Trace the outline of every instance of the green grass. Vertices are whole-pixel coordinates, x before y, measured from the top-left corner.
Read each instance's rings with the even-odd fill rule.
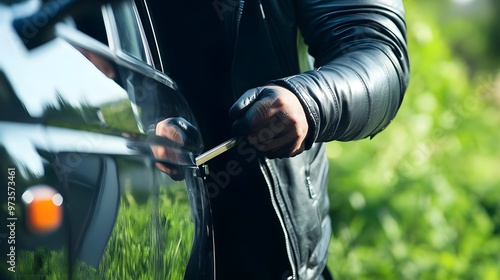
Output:
[[[74,264],[74,279],[170,279],[174,280],[183,278],[186,265],[189,257],[194,236],[194,226],[184,185],[180,184],[176,186],[162,187],[157,199],[151,195],[143,205],[135,200],[130,190],[126,190],[120,202],[119,211],[115,226],[97,270],[81,262]],[[15,279],[39,279],[56,280],[68,278],[68,259],[66,250],[55,251],[44,248],[40,248],[35,251],[21,251],[17,263],[19,264]]]
[[[118,219],[100,265],[98,279],[182,279],[193,241],[194,225],[191,220],[189,206],[184,186],[180,184],[178,188],[162,188],[158,201],[149,197],[147,205],[138,205],[130,194],[127,199],[121,201]]]

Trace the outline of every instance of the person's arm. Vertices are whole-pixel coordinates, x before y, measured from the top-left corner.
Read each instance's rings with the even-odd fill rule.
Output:
[[[249,142],[270,158],[293,156],[312,146],[314,142],[347,141],[372,137],[385,128],[395,116],[402,101],[409,79],[409,66],[406,41],[406,31],[403,6],[401,0],[297,0],[297,9],[299,27],[311,54],[315,59],[316,69],[292,76],[272,81],[266,86],[248,90],[236,101],[230,111],[230,117],[235,119],[232,129],[235,134],[247,136]]]
[[[409,66],[406,41],[403,3],[399,0],[343,0],[339,1],[323,0],[298,0],[299,27],[311,54],[315,59],[316,69],[272,82],[290,90],[298,97],[308,117],[309,133],[306,142],[306,150],[314,142],[322,142],[334,140],[346,141],[372,137],[386,127],[396,115],[403,98],[409,79]]]

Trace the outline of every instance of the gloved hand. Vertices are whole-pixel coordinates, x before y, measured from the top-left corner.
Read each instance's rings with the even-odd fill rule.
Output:
[[[299,154],[304,150],[305,142],[309,127],[303,107],[297,97],[291,92],[284,87],[272,86],[259,87],[248,90],[237,100],[230,110],[230,118],[234,119],[232,130],[234,134],[246,137],[248,143],[254,146],[257,150],[262,152],[269,158],[279,158],[290,157]]]
[[[163,161],[156,163],[157,168],[168,175],[175,180],[184,180],[184,175],[181,166],[194,160],[187,158],[194,153],[196,154],[202,151],[203,147],[202,146],[201,136],[197,129],[185,119],[180,117],[175,117],[171,118],[168,118],[156,124],[155,135],[166,138],[171,141],[172,145],[152,145],[152,151],[156,159]]]

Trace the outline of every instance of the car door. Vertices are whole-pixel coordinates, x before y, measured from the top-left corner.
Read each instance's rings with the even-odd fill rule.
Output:
[[[161,58],[156,45],[146,3],[142,1],[122,0],[86,8],[84,13],[72,13],[52,28],[55,37],[35,47],[26,48],[30,33],[45,28],[41,21],[22,21],[31,14],[38,13],[62,1],[46,1],[41,7],[30,1],[14,5],[0,4],[0,33],[5,40],[0,40],[0,170],[4,173],[0,182],[10,188],[2,200],[1,220],[14,224],[14,230],[1,231],[0,240],[2,276],[6,278],[107,279],[213,279],[213,242],[210,211],[201,171],[194,163],[194,156],[202,150],[201,138],[196,132],[196,122],[186,102],[171,79],[162,72]],[[188,139],[158,137],[156,130],[159,123],[167,123],[181,130],[188,124],[191,131],[181,131]],[[168,152],[160,154],[154,152],[157,148]]]

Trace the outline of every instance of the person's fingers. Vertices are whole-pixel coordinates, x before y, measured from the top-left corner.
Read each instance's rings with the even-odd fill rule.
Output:
[[[165,173],[170,174],[172,173],[172,170],[164,165],[164,164],[158,162],[155,164],[157,168],[161,171]]]
[[[188,151],[195,153],[199,152],[202,149],[201,138],[197,129],[186,120],[180,117],[178,118],[168,118],[158,123],[156,127],[155,134],[164,138],[166,138],[175,143],[180,144],[180,147],[160,145],[160,144],[152,146],[151,148],[154,155],[157,160],[162,161],[156,163],[157,168],[161,171],[167,174],[174,180],[180,180],[184,179],[183,169],[179,165],[191,161],[185,157],[189,155]]]
[[[270,158],[283,157],[292,156],[297,154],[303,151],[303,143],[298,136],[290,131],[286,131],[285,133],[278,134],[273,138],[264,140],[261,138],[262,134],[257,134],[249,135],[247,140],[249,144],[254,146],[258,150],[263,153]]]
[[[183,145],[185,149],[190,151],[194,153],[201,153],[203,149],[202,138],[200,133],[196,127],[184,118],[180,117],[171,118],[167,119],[166,125],[176,128],[180,134],[180,138],[181,138],[179,143]]]
[[[304,151],[304,141],[300,144],[297,143],[299,142],[292,143],[288,142],[288,143],[280,147],[275,148],[265,152],[266,157],[271,158],[269,159],[277,158],[281,158],[292,157],[301,153]]]
[[[262,129],[268,126],[271,118],[277,113],[275,108],[271,107],[272,99],[270,98],[265,98],[255,101],[252,106],[245,111],[247,112],[238,119],[233,122],[232,128],[232,132],[237,135],[243,135],[253,133]]]
[[[233,105],[230,109],[229,112],[229,117],[234,120],[240,118],[253,104],[257,99],[261,92],[264,88],[260,87],[256,87],[258,88],[253,88],[246,91]]]
[[[174,142],[182,145],[185,141],[185,135],[184,131],[177,126],[169,123],[170,121],[165,119],[164,123],[159,123],[157,126],[156,131],[156,135],[166,138]]]
[[[233,134],[245,136],[248,140],[249,144],[253,145],[256,149],[272,157],[282,157],[295,155],[303,150],[303,143],[307,135],[308,129],[308,125],[304,110],[297,97],[291,92],[284,88],[276,86],[271,86],[263,88],[258,88],[254,90],[247,91],[237,103],[233,106],[231,115],[237,117],[232,126]]]
[[[175,181],[179,181],[184,179],[184,174],[182,173],[182,169],[176,166],[169,166],[168,164],[162,163],[157,162],[155,165],[161,171],[167,174]]]

